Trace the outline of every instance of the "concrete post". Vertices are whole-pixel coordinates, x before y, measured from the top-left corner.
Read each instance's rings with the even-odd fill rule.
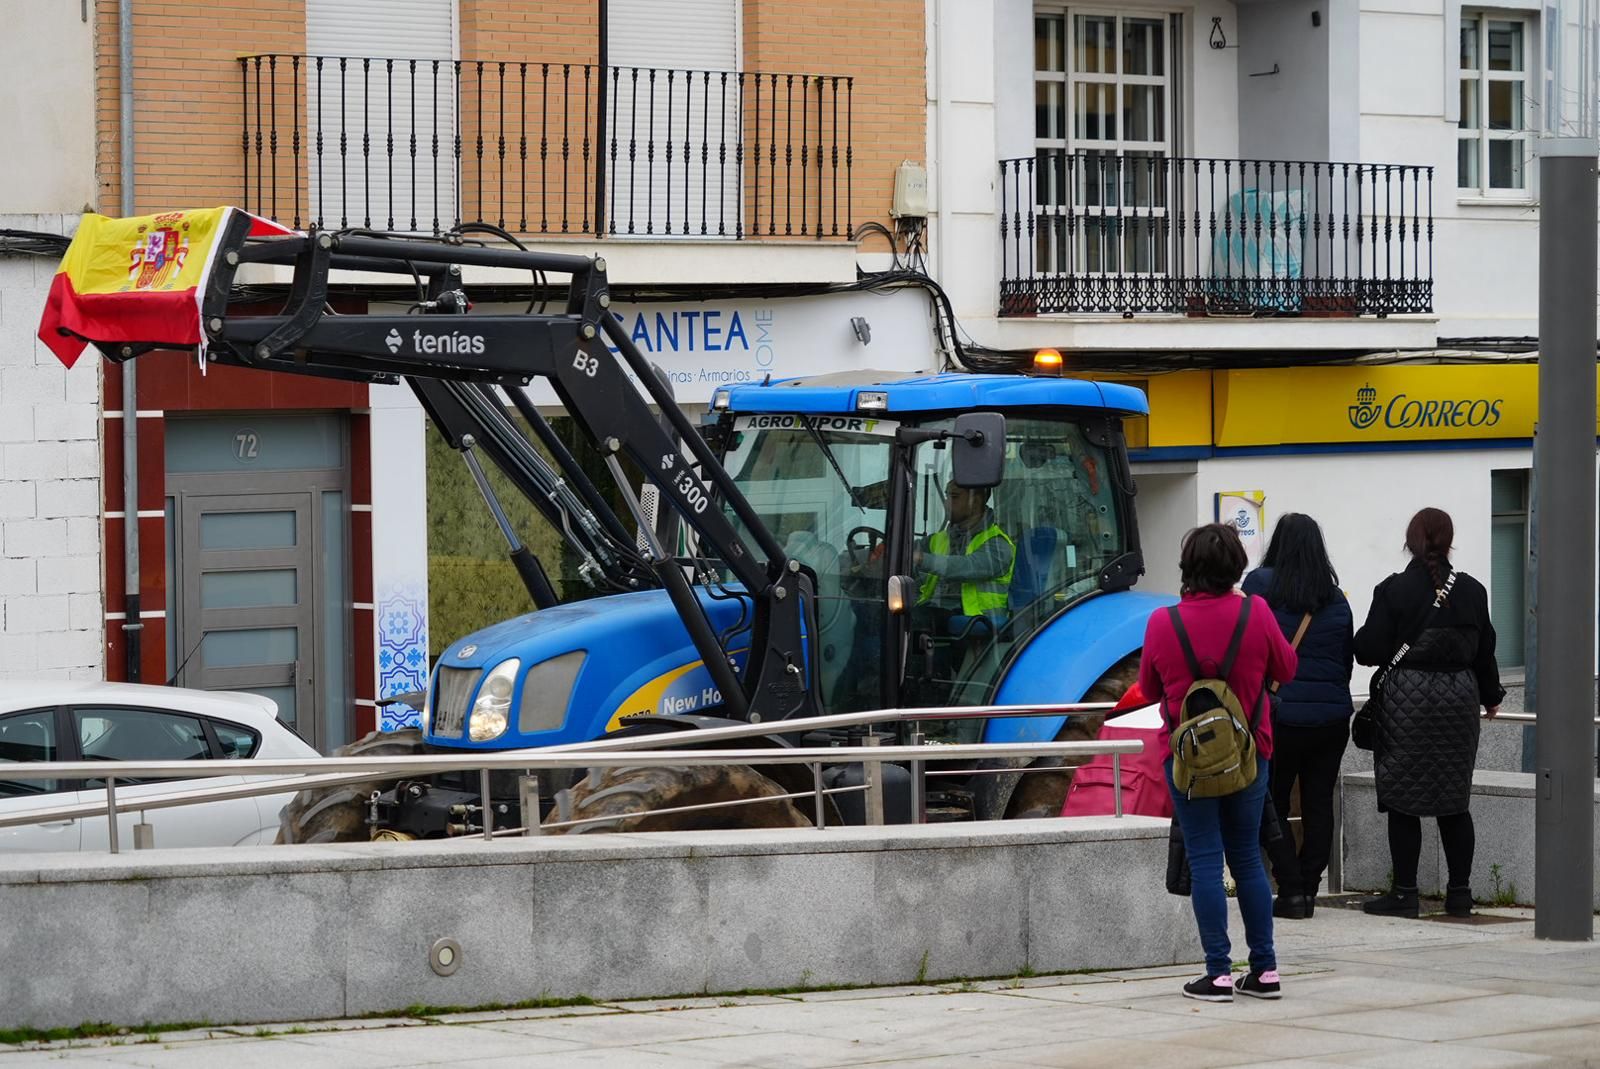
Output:
[[[1540,711],[1537,738],[1535,874],[1538,903],[1534,935],[1542,939],[1587,940],[1593,939],[1594,857],[1593,782],[1594,708],[1596,537],[1596,307],[1597,141],[1593,136],[1540,139],[1539,323],[1540,349],[1538,448],[1540,503],[1537,597],[1540,614],[1537,686]]]

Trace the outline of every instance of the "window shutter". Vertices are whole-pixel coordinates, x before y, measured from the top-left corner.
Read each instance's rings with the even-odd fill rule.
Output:
[[[348,57],[342,69],[337,59],[309,60],[306,69],[306,106],[311,133],[306,150],[310,214],[326,228],[357,226],[426,232],[452,227],[457,217],[457,179],[453,148],[457,126],[455,73],[450,63],[388,66],[384,59],[451,60],[457,56],[456,0],[308,0],[306,16],[307,50],[312,57]],[[320,158],[313,139],[320,128],[323,142]],[[340,136],[346,145],[341,167]]]
[[[739,0],[609,0],[608,61],[612,69],[609,140],[616,148],[607,172],[609,229],[614,233],[657,237],[727,237],[738,231],[741,208],[739,167],[727,162],[742,128],[738,81],[702,72],[733,72],[741,69]]]
[[[611,65],[721,71],[734,71],[740,69],[738,0],[611,0],[608,18],[608,59]]]
[[[307,51],[312,54],[396,58],[454,59],[455,45],[455,0],[384,0],[380,4],[368,0],[308,0],[306,8]]]

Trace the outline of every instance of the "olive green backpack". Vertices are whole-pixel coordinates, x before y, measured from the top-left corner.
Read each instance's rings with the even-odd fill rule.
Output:
[[[1254,716],[1246,717],[1239,699],[1227,681],[1247,627],[1252,599],[1244,597],[1238,620],[1217,675],[1206,675],[1200,666],[1176,605],[1167,609],[1193,680],[1181,701],[1179,722],[1170,737],[1174,785],[1187,799],[1222,797],[1242,791],[1253,783],[1257,774],[1257,749],[1253,734]]]

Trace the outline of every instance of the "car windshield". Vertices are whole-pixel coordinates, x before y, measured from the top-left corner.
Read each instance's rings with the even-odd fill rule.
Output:
[[[837,713],[874,707],[878,698],[876,662],[881,625],[873,626],[874,614],[882,612],[881,578],[874,582],[869,565],[882,555],[887,521],[887,488],[895,422],[854,416],[781,414],[739,416],[734,422],[723,464],[746,498],[789,555],[817,573],[821,687],[826,708]],[[728,517],[743,533],[745,529],[729,509]]]

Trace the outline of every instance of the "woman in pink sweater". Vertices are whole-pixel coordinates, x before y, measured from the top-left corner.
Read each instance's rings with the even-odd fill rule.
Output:
[[[1218,523],[1194,529],[1183,540],[1180,557],[1181,587],[1178,611],[1200,667],[1207,672],[1219,672],[1242,615],[1248,614],[1227,682],[1251,720],[1258,749],[1257,777],[1247,789],[1219,798],[1187,798],[1173,786],[1171,758],[1165,768],[1192,875],[1191,899],[1206,960],[1206,974],[1183,987],[1184,996],[1209,1001],[1231,1001],[1235,991],[1255,997],[1276,998],[1281,994],[1273,942],[1272,893],[1262,861],[1259,842],[1263,805],[1268,789],[1272,737],[1265,690],[1269,678],[1285,684],[1295,676],[1298,656],[1283,637],[1270,608],[1261,597],[1245,598],[1234,592],[1249,559],[1234,527]],[[1158,697],[1169,730],[1179,723],[1183,698],[1194,679],[1167,610],[1154,613],[1147,624],[1138,682],[1144,693]],[[1224,857],[1234,878],[1250,951],[1248,972],[1234,982],[1223,876]]]

